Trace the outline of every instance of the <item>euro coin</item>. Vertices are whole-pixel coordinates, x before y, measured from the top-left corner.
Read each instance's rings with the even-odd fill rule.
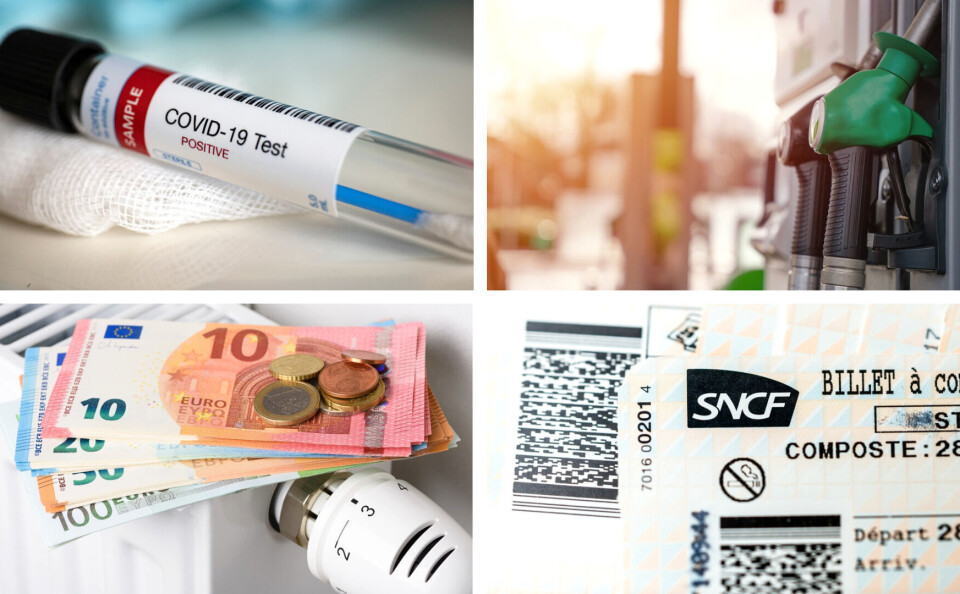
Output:
[[[318,390],[311,385],[303,382],[285,381],[276,381],[259,390],[254,401],[254,410],[266,425],[280,427],[297,425],[314,417],[319,409],[320,397]]]
[[[321,394],[320,405],[320,414],[332,417],[349,417],[355,414],[359,414],[355,411],[347,410],[339,410],[329,407],[333,405]]]
[[[362,396],[345,401],[338,399],[334,399],[326,394],[322,394],[323,408],[341,412],[363,412],[373,408],[379,404],[383,400],[385,393],[385,387],[382,381],[378,381],[376,388],[369,393]]]
[[[375,352],[360,350],[343,350],[341,356],[344,361],[359,363],[365,363],[375,367],[378,367],[386,363],[386,356]]]
[[[270,364],[269,368],[270,372],[276,379],[286,381],[304,381],[311,380],[316,377],[324,367],[324,361],[318,357],[313,355],[301,353],[286,355],[273,360]]]
[[[321,371],[318,377],[318,384],[322,392],[343,399],[355,398],[367,394],[376,388],[380,379],[379,374],[375,368],[369,364],[338,361],[327,366]]]

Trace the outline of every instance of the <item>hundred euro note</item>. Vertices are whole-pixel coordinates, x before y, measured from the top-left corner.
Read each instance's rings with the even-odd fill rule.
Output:
[[[106,320],[83,320],[78,323],[48,405],[42,432],[44,438],[130,439],[148,441],[215,444],[308,451],[342,455],[409,456],[412,444],[420,443],[426,438],[421,416],[416,416],[418,385],[425,382],[425,371],[417,358],[418,338],[423,329],[417,322],[389,327],[294,327],[154,321]],[[342,349],[374,350],[386,354],[391,371],[384,381],[387,389],[384,403],[365,414],[342,417],[323,415],[293,428],[265,427],[252,408],[257,391],[274,381],[268,366],[274,358],[293,353],[311,353],[330,363],[339,360]]]

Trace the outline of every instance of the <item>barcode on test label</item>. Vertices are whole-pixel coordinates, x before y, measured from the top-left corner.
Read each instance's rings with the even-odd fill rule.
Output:
[[[516,460],[513,487],[513,510],[518,511],[603,517],[620,517],[617,501],[617,415],[618,393],[626,373],[643,355],[642,328],[628,327],[528,322],[521,387]]]
[[[173,79],[172,83],[182,86],[247,104],[259,108],[264,109],[348,133],[356,129],[357,125],[286,104],[244,92],[222,85],[212,83],[186,75],[180,75]]]

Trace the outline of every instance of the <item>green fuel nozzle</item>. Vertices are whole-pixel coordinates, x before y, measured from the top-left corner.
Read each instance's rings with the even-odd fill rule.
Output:
[[[872,39],[884,53],[875,69],[862,71],[851,76],[814,104],[810,119],[809,144],[818,153],[828,155],[832,180],[823,247],[822,288],[829,290],[863,289],[865,285],[865,270],[867,255],[867,235],[870,218],[869,206],[876,189],[876,155],[882,151],[888,155],[888,161],[900,162],[893,158],[899,144],[909,138],[932,138],[932,127],[918,114],[903,103],[919,76],[933,76],[939,74],[939,63],[933,55],[907,39],[885,32],[877,32]],[[913,224],[905,196],[897,202],[909,232]]]
[[[932,137],[932,128],[921,116],[905,105],[904,101],[918,76],[936,76],[939,72],[939,61],[923,48],[901,37],[885,32],[878,32],[872,37],[884,54],[876,68],[854,74],[817,102],[814,106],[810,121],[809,145],[820,154],[830,154],[840,149],[855,146],[883,148],[898,144],[911,137]]]

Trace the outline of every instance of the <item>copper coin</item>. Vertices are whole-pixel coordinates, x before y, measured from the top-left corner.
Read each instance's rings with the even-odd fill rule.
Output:
[[[380,379],[378,371],[370,364],[339,361],[325,367],[319,374],[318,381],[321,390],[336,397],[343,398],[353,398],[365,395],[375,389]]]
[[[376,367],[386,363],[386,356],[375,352],[360,350],[344,350],[341,355],[342,359],[349,362],[360,363],[365,363]]]
[[[377,391],[380,388],[379,387],[372,391],[357,397],[348,397],[336,396],[323,390],[319,391],[323,399],[325,399],[329,402],[344,405],[354,405],[358,402],[367,398],[373,392]]]

